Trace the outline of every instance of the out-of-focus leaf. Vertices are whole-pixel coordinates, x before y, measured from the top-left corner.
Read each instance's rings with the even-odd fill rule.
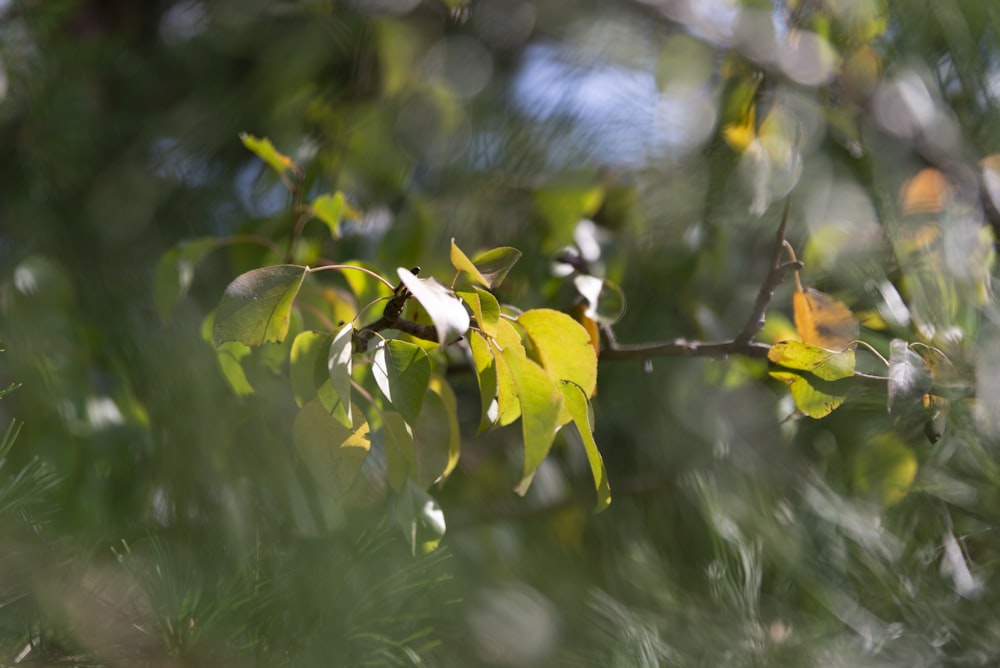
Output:
[[[232,341],[219,345],[215,345],[212,336],[212,326],[214,314],[210,313],[202,320],[201,333],[202,339],[207,343],[215,347],[217,359],[224,378],[234,392],[240,396],[252,395],[254,391],[247,377],[242,365],[242,360],[251,353],[251,349],[243,343]]]
[[[611,502],[611,492],[602,456],[593,437],[588,398],[579,387],[572,383],[562,381],[561,386],[564,402],[572,417],[575,426],[583,442],[594,480],[597,497],[595,512],[599,512],[607,507]]]
[[[425,352],[416,344],[394,339],[378,342],[373,357],[372,372],[379,389],[390,403],[410,425],[416,424],[430,380],[430,361]]]
[[[387,477],[391,487],[398,492],[403,488],[408,477],[413,476],[416,468],[413,437],[409,427],[401,415],[394,411],[382,411],[382,425],[386,454]]]
[[[355,413],[353,417],[354,428],[348,428],[333,418],[317,398],[306,404],[297,414],[292,427],[292,436],[296,449],[316,483],[319,491],[324,495],[338,501],[342,499],[356,479],[370,448],[369,426],[363,415]]]
[[[486,287],[494,289],[501,285],[510,270],[523,255],[520,251],[511,247],[498,247],[478,254],[473,258],[472,262],[485,282]]]
[[[824,417],[841,405],[847,397],[849,386],[847,380],[853,376],[855,365],[854,350],[848,350],[837,353],[809,344],[793,341],[785,341],[774,345],[769,352],[768,358],[775,366],[769,372],[772,377],[789,385],[797,408],[805,414],[814,418]]]
[[[404,488],[398,497],[396,508],[397,522],[405,535],[414,555],[431,553],[437,548],[446,531],[446,526],[444,514],[439,504],[424,490],[412,480],[407,480]]]
[[[855,489],[859,495],[871,497],[887,507],[897,504],[906,496],[916,476],[918,465],[918,460],[913,450],[905,445],[895,433],[887,432],[865,443],[853,458],[853,474]]]
[[[360,215],[349,203],[342,192],[338,191],[336,193],[319,195],[310,205],[310,210],[315,217],[325,223],[334,239],[340,239],[340,223],[343,218],[356,218]]]
[[[624,294],[618,286],[606,280],[593,276],[580,274],[574,277],[574,284],[577,290],[585,299],[588,305],[586,313],[587,317],[603,324],[610,325],[616,323],[625,314],[626,302]]]
[[[438,336],[438,342],[446,346],[465,335],[470,326],[470,318],[461,300],[456,297],[453,292],[433,279],[420,279],[407,269],[401,267],[396,271],[401,281],[423,307],[433,322]]]
[[[565,380],[576,384],[589,396],[593,396],[596,389],[597,373],[597,359],[587,331],[568,314],[550,309],[535,309],[523,312],[516,321],[524,328],[526,335],[526,343],[530,343],[530,352],[535,355],[553,380]]]
[[[218,238],[204,238],[182,242],[165,253],[161,258],[157,266],[154,277],[154,298],[160,317],[164,322],[168,321],[175,306],[187,293],[193,280],[196,267],[208,254],[222,243]]]
[[[508,349],[503,352],[503,356],[511,371],[516,387],[521,410],[522,432],[524,444],[524,467],[522,479],[514,489],[518,494],[523,495],[527,492],[538,468],[547,455],[554,439],[563,406],[562,394],[555,380],[541,366],[512,350]]]
[[[348,323],[341,328],[330,342],[327,358],[327,372],[333,389],[343,406],[348,427],[354,426],[350,423],[352,402],[351,395],[352,357],[353,350],[352,339],[354,331],[352,323]]]
[[[421,487],[427,488],[447,476],[457,463],[459,452],[459,437],[455,398],[450,387],[437,376],[428,388],[420,415],[413,429],[415,456],[415,479]]]
[[[923,396],[930,391],[933,381],[931,372],[923,358],[910,348],[905,340],[895,339],[890,343],[890,349],[888,379],[888,408],[890,415],[897,411],[904,404],[912,404],[922,403]]]
[[[801,291],[796,291],[793,295],[793,309],[796,328],[803,343],[811,344],[832,351],[841,351],[857,340],[859,333],[859,325],[851,310],[840,301],[827,294],[811,288]]]
[[[283,341],[288,332],[292,305],[307,271],[304,267],[292,265],[276,265],[253,270],[239,276],[227,287],[216,313],[214,329],[214,340],[218,344],[228,341],[239,341],[249,346],[256,346],[264,343]]]
[[[279,174],[283,174],[285,170],[295,168],[295,163],[287,156],[277,151],[271,142],[268,138],[258,138],[247,133],[241,133],[240,138],[245,147],[254,153]]]
[[[289,376],[294,398],[300,408],[311,399],[317,396],[317,392],[327,378],[326,361],[330,343],[331,337],[327,332],[305,331],[298,334],[293,340],[289,360]]]

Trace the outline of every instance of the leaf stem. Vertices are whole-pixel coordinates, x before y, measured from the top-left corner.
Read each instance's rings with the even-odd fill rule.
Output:
[[[391,290],[395,290],[396,286],[391,283],[381,275],[364,267],[354,265],[331,264],[315,267],[310,267],[306,269],[310,273],[327,270],[338,270],[342,271],[351,270],[359,271],[367,274],[380,281]]]

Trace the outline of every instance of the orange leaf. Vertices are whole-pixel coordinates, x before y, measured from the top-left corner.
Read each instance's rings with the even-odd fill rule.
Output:
[[[805,291],[796,291],[793,295],[793,308],[795,325],[803,342],[833,351],[842,351],[859,337],[859,325],[851,310],[842,302],[827,294],[808,287]]]
[[[935,214],[940,213],[944,210],[952,195],[952,187],[945,175],[938,170],[931,168],[925,168],[903,184],[900,190],[899,203],[899,208],[902,215]]]

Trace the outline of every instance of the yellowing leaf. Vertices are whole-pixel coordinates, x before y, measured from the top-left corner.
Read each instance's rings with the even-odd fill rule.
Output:
[[[312,331],[303,331],[294,338],[291,348],[289,366],[289,376],[294,398],[299,407],[304,406],[308,401],[317,396],[317,391],[327,378],[326,359],[332,337],[328,333]]]
[[[597,369],[597,357],[587,330],[566,313],[549,309],[534,309],[521,313],[516,322],[524,328],[526,341],[542,366],[552,379],[572,382],[579,386],[589,398],[596,391]]]
[[[469,343],[474,365],[481,398],[481,416],[479,429],[480,433],[497,420],[499,413],[499,406],[497,394],[497,370],[491,346],[479,331],[470,331]]]
[[[742,153],[746,151],[756,138],[756,124],[755,113],[756,109],[754,104],[749,104],[746,108],[743,117],[736,121],[725,125],[722,130],[723,138],[734,152]]]
[[[486,287],[490,287],[489,281],[483,276],[475,265],[457,245],[453,237],[451,241],[450,261],[457,271],[466,272],[471,280],[480,284]]]
[[[588,406],[588,399],[580,388],[572,383],[562,382],[561,388],[565,405],[572,416],[573,421],[584,445],[594,480],[597,497],[595,512],[599,512],[607,507],[611,501],[611,492],[602,456],[592,435],[593,426],[590,422]]]
[[[796,406],[802,413],[817,419],[825,416],[837,408],[845,401],[849,387],[845,380],[853,376],[855,365],[855,357],[853,349],[837,353],[809,344],[793,341],[784,341],[771,347],[768,357],[775,366],[768,372],[772,377],[789,385]]]
[[[295,168],[295,164],[288,156],[278,152],[268,138],[258,138],[247,133],[241,133],[240,138],[245,147],[254,153],[279,174],[283,174],[285,170]]]
[[[793,295],[793,311],[796,328],[803,342],[833,351],[841,351],[857,340],[859,333],[859,325],[851,310],[842,302],[827,294],[808,287],[805,291],[796,291]]]
[[[554,439],[563,405],[562,394],[555,382],[542,367],[511,349],[504,350],[503,357],[509,366],[516,386],[521,409],[522,432],[524,444],[524,472],[521,480],[515,488],[516,492],[523,496],[527,491],[538,468],[547,455]]]

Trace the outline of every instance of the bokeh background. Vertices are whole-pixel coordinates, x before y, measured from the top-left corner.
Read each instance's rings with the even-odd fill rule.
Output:
[[[0,386],[20,385],[0,400],[0,425],[11,425],[0,462],[0,662],[40,665],[863,666],[995,665],[1000,660],[998,394],[1000,351],[992,289],[992,240],[1000,171],[1000,6],[977,0],[342,0],[0,0]],[[385,272],[414,264],[446,280],[450,237],[469,250],[509,244],[525,253],[498,294],[509,304],[570,309],[578,298],[555,259],[568,249],[622,289],[629,306],[615,330],[620,342],[730,338],[743,328],[771,260],[774,234],[789,201],[788,239],[802,260],[802,281],[837,296],[863,317],[862,338],[887,356],[893,338],[941,349],[950,393],[927,410],[917,397],[907,419],[889,419],[884,384],[858,384],[843,407],[824,420],[803,419],[759,359],[602,361],[593,409],[615,501],[595,516],[586,457],[571,439],[560,440],[525,498],[516,497],[518,428],[476,436],[478,393],[471,374],[453,373],[463,433],[460,469],[433,492],[448,528],[439,549],[416,557],[380,503],[354,504],[322,530],[308,519],[289,434],[293,410],[281,347],[243,360],[250,391],[235,392],[202,328],[228,283],[241,272],[285,258],[363,261]],[[295,201],[285,184],[240,142],[240,132],[268,138],[302,167],[305,196],[340,190],[360,213],[333,237],[324,225],[310,223],[288,250]],[[188,291],[165,311],[153,296],[157,266],[177,244],[209,238],[230,240],[181,265]],[[790,332],[790,284],[776,292],[764,337]],[[875,356],[858,351],[871,374],[886,375]],[[908,191],[925,168],[936,176]]]

